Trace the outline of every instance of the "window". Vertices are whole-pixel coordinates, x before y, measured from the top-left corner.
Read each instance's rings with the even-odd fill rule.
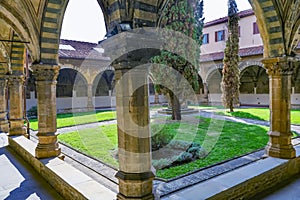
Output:
[[[256,22],[254,22],[253,25],[253,34],[259,34],[259,31],[258,26]]]
[[[215,32],[215,40],[216,42],[225,40],[225,30],[223,30]]]
[[[208,44],[209,42],[209,34],[204,34],[203,36],[202,43],[204,44]]]
[[[238,26],[238,36],[241,37],[241,28],[242,27]]]

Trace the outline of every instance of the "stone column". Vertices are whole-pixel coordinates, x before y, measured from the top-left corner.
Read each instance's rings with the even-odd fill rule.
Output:
[[[160,103],[159,100],[159,94],[155,91],[154,104],[159,104]]]
[[[117,66],[115,74],[116,80],[116,106],[118,130],[118,146],[119,170],[116,176],[119,180],[119,193],[116,198],[120,200],[127,199],[154,199],[152,188],[154,175],[151,169],[151,150],[149,122],[148,83],[148,69],[129,69],[124,66]]]
[[[3,76],[1,76],[0,79],[0,132],[8,132],[9,130],[9,125],[7,117],[7,78]]]
[[[207,83],[203,83],[203,89],[204,91],[203,92],[204,98],[208,100],[208,88]]]
[[[287,58],[271,58],[263,60],[263,63],[266,69],[269,76],[270,94],[270,130],[268,133],[269,137],[269,141],[266,150],[267,155],[274,157],[286,159],[295,158],[295,150],[291,142],[292,135],[291,131],[290,120],[290,109],[291,103],[290,99],[291,85],[291,76],[293,69],[292,62]]]
[[[87,104],[87,108],[90,112],[91,111],[94,109],[93,100],[93,91],[92,93],[93,89],[93,84],[88,84],[87,89],[87,97],[88,95]]]
[[[38,134],[37,132],[38,140],[38,144],[35,151],[35,156],[38,158],[46,158],[50,157],[57,156],[61,153],[61,151],[58,145],[57,138],[56,110],[56,81],[59,71],[59,66],[45,65],[34,65],[32,67],[34,75],[36,79],[37,100],[38,122]]]
[[[9,97],[10,101],[9,118],[10,127],[9,130],[9,136],[18,135],[23,135],[27,137],[26,128],[24,125],[24,109],[23,92],[24,94],[23,85],[25,80],[23,75],[10,75],[8,81]]]

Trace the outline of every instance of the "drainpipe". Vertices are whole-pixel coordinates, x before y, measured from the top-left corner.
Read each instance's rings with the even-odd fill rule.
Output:
[[[26,88],[28,81],[29,74],[28,65],[28,51],[26,47],[25,52],[26,50],[25,54],[26,58],[25,56],[25,79],[23,87],[24,89],[23,93],[24,107],[23,116],[26,122],[27,132],[28,139],[30,139],[30,125],[29,121],[27,117],[27,113],[26,109],[27,111],[26,95]]]

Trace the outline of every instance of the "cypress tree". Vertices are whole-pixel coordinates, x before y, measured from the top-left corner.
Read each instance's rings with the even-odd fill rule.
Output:
[[[234,112],[233,108],[239,104],[239,93],[240,77],[240,73],[238,65],[240,58],[238,54],[239,52],[239,36],[238,23],[239,19],[237,6],[235,0],[228,0],[228,38],[226,42],[226,47],[224,53],[222,77],[221,87],[222,93],[222,103],[225,108],[229,108],[230,112]]]

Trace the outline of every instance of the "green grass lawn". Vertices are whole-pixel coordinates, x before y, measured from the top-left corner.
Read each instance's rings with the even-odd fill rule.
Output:
[[[113,152],[117,147],[117,127],[116,123],[111,125],[107,125],[96,128],[91,128],[68,133],[62,134],[58,136],[59,141],[71,146],[76,149],[80,151],[98,159],[116,168],[118,167],[118,163],[116,159],[112,155],[115,153]]]
[[[114,111],[98,111],[96,112],[86,112],[76,113],[58,114],[57,117],[57,128],[67,127],[76,125],[81,124],[93,123],[94,122],[110,120],[116,119],[116,112]],[[36,119],[30,119],[30,128],[34,130],[38,130],[38,120]]]
[[[216,111],[218,115],[219,114],[224,114],[228,116],[232,116],[236,117],[261,120],[269,121],[270,113],[269,109],[267,108],[238,108],[233,110],[236,112],[231,113],[223,110],[221,111]],[[300,110],[291,110],[291,123],[294,124],[300,124]]]
[[[207,166],[250,152],[263,147],[267,144],[268,138],[266,133],[268,128],[260,126],[225,121],[223,129],[219,138],[215,146],[206,158],[197,160],[193,162],[174,167],[167,169],[157,171],[157,176],[163,178],[171,178]],[[117,130],[116,125],[106,125],[99,128],[87,129],[82,131],[63,134],[59,135],[59,140],[72,146],[115,167],[118,165],[116,159],[112,156],[117,146]],[[191,123],[183,122],[180,125],[179,122],[160,124],[151,124],[152,133],[159,131],[165,134],[172,135],[178,140],[186,140],[198,142],[202,144],[205,138],[207,139],[206,134],[211,119],[201,118],[201,122],[195,126],[192,126]],[[222,122],[215,121],[215,123],[224,123]]]

